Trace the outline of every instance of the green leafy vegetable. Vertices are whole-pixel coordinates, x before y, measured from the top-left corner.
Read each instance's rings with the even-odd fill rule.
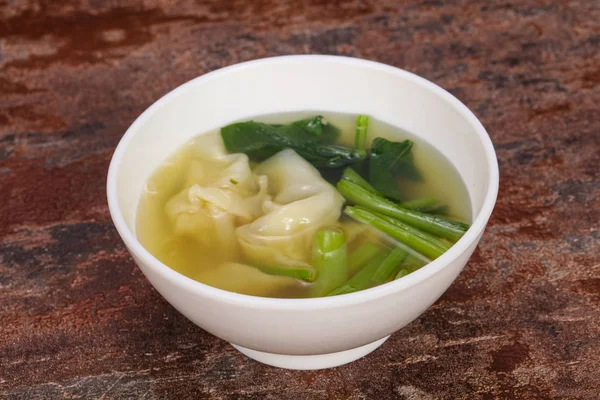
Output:
[[[397,247],[386,257],[379,267],[374,273],[371,280],[374,285],[379,285],[387,282],[391,275],[393,274],[409,255],[409,252],[405,249],[401,247]]]
[[[433,197],[425,197],[400,203],[399,206],[403,208],[417,211],[432,214],[445,215],[448,211],[448,205],[437,205],[437,199]]]
[[[366,149],[367,136],[367,132],[369,121],[369,117],[365,115],[358,115],[356,121],[355,144],[356,149]]]
[[[351,278],[348,282],[327,294],[327,296],[332,296],[351,293],[365,289],[366,289],[370,286],[372,277],[386,257],[389,253],[381,252],[376,255],[368,264]]]
[[[373,140],[369,162],[369,181],[374,188],[388,197],[400,201],[404,199],[397,181],[401,178],[417,181],[421,179],[421,176],[414,164],[411,150],[413,145],[413,141],[407,140],[400,142],[392,142],[386,139],[378,137]]]
[[[383,251],[380,248],[371,242],[367,242],[362,245],[352,252],[348,257],[348,266],[349,274],[352,275],[354,274],[363,266],[379,253]]]
[[[403,267],[399,270],[395,278],[393,279],[399,279],[421,268],[420,266],[414,265],[408,265],[410,266]]]
[[[405,209],[390,201],[382,197],[372,193],[358,185],[347,180],[341,179],[337,185],[338,191],[347,199],[351,202],[362,206],[390,217],[395,218],[413,227],[437,236],[456,242],[468,229],[469,225],[459,222],[453,221],[434,215],[427,214]]]
[[[379,249],[366,265],[344,284],[327,294],[327,296],[332,296],[352,293],[385,283],[391,278],[398,279],[420,268],[429,261],[407,247],[398,247],[390,252]]]
[[[362,208],[354,207],[346,207],[345,213],[359,221],[367,224],[401,242],[418,252],[433,260],[443,254],[447,248],[443,248],[423,237],[422,235],[416,234],[414,228],[408,230],[406,225],[394,224]]]
[[[343,146],[324,143],[331,140],[332,131],[323,124],[320,118],[321,124],[321,136],[316,135],[320,132],[314,122],[297,121],[298,125],[272,125],[251,121],[232,124],[221,128],[221,135],[228,151],[232,153],[246,153],[252,161],[261,161],[271,156],[284,148],[291,148],[316,167],[325,168],[337,168],[356,163],[366,158],[366,152],[362,150],[351,149]]]
[[[345,236],[339,230],[331,229],[321,229],[315,236],[313,247],[313,266],[317,272],[317,278],[313,286],[313,293],[318,296],[323,296],[340,285],[348,279],[348,267],[346,243]]]
[[[448,214],[448,206],[446,205],[442,205],[430,209],[422,210],[422,212],[425,212],[430,214],[447,216]]]
[[[434,197],[427,197],[403,202],[398,205],[406,209],[414,210],[423,212],[427,212],[427,210],[435,209],[438,200]]]
[[[324,143],[332,143],[336,141],[340,133],[339,129],[333,125],[326,122],[323,116],[315,116],[294,122],[293,121],[292,126],[301,128],[306,132],[314,135],[319,142]]]
[[[347,167],[349,168],[345,168],[341,179],[347,180],[353,183],[374,194],[383,197],[383,195],[379,192],[372,186],[357,172],[353,168]]]
[[[251,266],[260,270],[266,274],[280,276],[284,276],[302,280],[308,282],[313,282],[317,276],[316,271],[310,268],[306,267],[286,267],[258,264],[256,264]]]
[[[407,231],[413,235],[418,237],[432,244],[444,252],[448,250],[451,246],[451,244],[444,240],[406,224],[395,218],[387,216],[378,212],[372,211],[371,213],[377,217],[403,230]],[[356,206],[357,209],[361,209],[366,211],[370,211],[360,206]]]

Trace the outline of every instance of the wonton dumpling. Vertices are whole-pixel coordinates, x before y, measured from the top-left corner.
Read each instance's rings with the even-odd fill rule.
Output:
[[[236,231],[239,240],[246,257],[253,262],[287,266],[307,266],[314,234],[320,228],[337,224],[344,200],[334,187],[323,179],[317,169],[291,149],[285,149],[262,163],[255,170],[255,174],[268,177],[269,191],[273,198],[264,202],[263,207],[265,214],[249,224],[239,227]]]
[[[168,201],[165,210],[176,234],[192,236],[203,245],[232,257],[237,254],[237,242],[235,238],[235,227],[251,221],[263,213],[262,204],[269,199],[267,192],[267,179],[254,174],[250,167],[248,157],[244,154],[227,154],[220,135],[216,134],[207,134],[199,137],[190,144],[190,151],[193,158],[183,190]]]

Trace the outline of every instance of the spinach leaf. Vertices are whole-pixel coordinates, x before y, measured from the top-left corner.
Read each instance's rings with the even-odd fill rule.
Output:
[[[317,137],[322,136],[323,132],[323,125],[322,121],[323,117],[321,116],[317,116],[313,117],[300,120],[296,121],[292,123],[292,125],[300,128],[307,132],[312,134]]]
[[[228,151],[234,153],[241,152],[247,154],[252,161],[261,161],[273,155],[279,151],[280,147],[267,142],[263,139],[272,135],[277,130],[277,126],[271,126],[266,124],[250,122],[232,124],[225,127],[221,128],[221,136]]]
[[[398,180],[403,179],[418,181],[423,179],[414,164],[411,150],[413,145],[413,141],[407,140],[400,142],[392,142],[383,138],[375,138],[372,143],[369,165],[369,181],[374,188],[388,197],[399,201],[403,201],[403,196],[399,187]]]
[[[234,153],[241,152],[247,154],[252,161],[261,161],[285,148],[291,148],[317,168],[336,168],[353,164],[365,158],[367,153],[363,150],[357,150],[338,145],[328,144],[337,133],[337,128],[333,129],[323,124],[322,117],[314,117],[312,121],[306,120],[298,121],[289,125],[272,125],[251,121],[236,123],[221,128],[221,135],[228,151]],[[320,129],[316,127],[320,124]],[[320,132],[320,136],[316,135]]]
[[[290,126],[298,127],[315,136],[315,139],[322,143],[334,143],[337,139],[340,133],[339,129],[333,125],[326,122],[323,116],[318,115],[313,117],[293,122]]]

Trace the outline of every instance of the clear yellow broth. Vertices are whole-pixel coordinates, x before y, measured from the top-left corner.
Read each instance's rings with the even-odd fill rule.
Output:
[[[231,254],[221,254],[209,248],[205,248],[193,238],[175,234],[165,210],[167,201],[186,187],[185,177],[193,160],[191,149],[197,137],[182,146],[155,170],[147,182],[139,202],[136,218],[136,235],[141,244],[154,256],[166,265],[185,276],[222,289],[258,296],[281,298],[300,298],[311,297],[311,285],[295,279],[269,276],[257,270],[237,265],[246,263],[242,255],[231,261]],[[448,206],[448,217],[469,223],[471,219],[471,206],[467,190],[457,170],[435,147],[421,139],[399,128],[371,118],[368,130],[368,143],[377,136],[396,141],[410,139],[414,142],[413,158],[424,179],[420,182],[404,182],[402,192],[411,200],[431,196],[438,198],[440,204]],[[281,124],[316,115],[324,115],[327,121],[342,129],[338,143],[353,147],[356,115],[334,113],[298,112],[258,116],[251,119],[256,121]],[[367,227],[342,217],[341,224],[348,237],[348,252],[368,241],[390,248],[396,245],[390,239]],[[211,272],[225,261],[231,263],[226,274],[215,274]]]

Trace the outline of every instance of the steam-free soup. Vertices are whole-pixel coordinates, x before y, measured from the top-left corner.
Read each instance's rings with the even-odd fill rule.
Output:
[[[429,143],[396,127],[366,116],[326,113],[324,118],[313,112],[261,116],[199,135],[182,146],[159,167],[148,180],[137,210],[136,234],[143,246],[164,264],[186,276],[211,286],[239,293],[266,297],[299,298],[349,294],[400,278],[419,269],[451,247],[468,228],[472,212],[467,191],[454,166]]]

